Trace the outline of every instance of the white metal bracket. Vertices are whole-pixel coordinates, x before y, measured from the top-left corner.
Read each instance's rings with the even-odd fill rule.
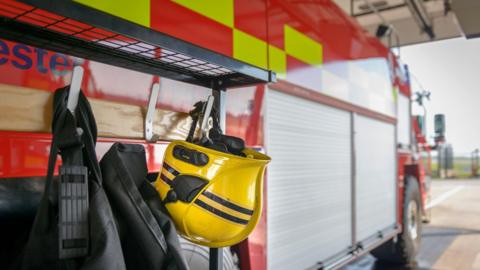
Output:
[[[205,105],[205,108],[203,112],[201,126],[200,124],[200,129],[202,134],[202,138],[207,137],[208,137],[208,133],[211,127],[212,126],[208,126],[209,120],[211,116],[211,112],[213,107],[214,102],[214,98],[211,94],[209,97],[208,95],[207,101]]]
[[[78,101],[82,83],[84,71],[82,67],[80,66],[75,66],[73,69],[72,78],[70,86],[68,98],[67,103],[67,108],[71,113],[75,115],[75,111],[77,107],[78,103]]]
[[[156,109],[156,105],[159,93],[160,88],[160,84],[159,83],[155,83],[152,87],[149,99],[146,116],[145,118],[144,129],[145,140],[149,142],[153,142],[157,141],[158,137],[154,135],[153,130],[153,122],[154,114]]]

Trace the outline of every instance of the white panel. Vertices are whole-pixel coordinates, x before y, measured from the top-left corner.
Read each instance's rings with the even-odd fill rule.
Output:
[[[267,171],[267,231],[268,269],[305,269],[351,246],[351,146],[350,113],[282,93],[269,90],[266,101],[266,149],[272,160]]]
[[[395,136],[395,130],[394,125],[365,117],[356,115],[354,119],[356,166],[356,234],[357,240],[361,241],[375,234],[379,231],[387,227],[395,224],[396,204],[396,194],[395,179],[396,175]]]
[[[293,70],[288,72],[288,81],[292,83],[329,96],[334,97],[347,102],[388,116],[395,117],[395,91],[392,91],[391,72],[390,74],[389,64],[385,58],[376,58],[360,59],[325,63],[320,66],[311,66]],[[361,45],[354,42],[351,48],[361,49]]]
[[[411,127],[410,118],[410,99],[402,94],[398,95],[397,119],[397,142],[403,144],[409,145],[411,137],[410,134]]]

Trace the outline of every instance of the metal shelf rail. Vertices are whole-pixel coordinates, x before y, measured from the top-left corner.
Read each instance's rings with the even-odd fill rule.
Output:
[[[223,89],[268,82],[275,80],[275,76],[273,72],[256,67],[164,34],[82,5],[76,3],[72,1],[56,1],[27,0],[23,1],[0,1],[0,37],[27,44],[92,60],[160,76],[206,87]]]

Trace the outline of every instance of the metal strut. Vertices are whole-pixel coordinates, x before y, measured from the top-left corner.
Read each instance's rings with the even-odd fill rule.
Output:
[[[214,98],[214,103],[213,105],[217,112],[218,112],[219,124],[222,131],[225,132],[226,122],[226,109],[225,105],[226,97],[226,93],[225,89],[219,89],[215,88],[211,90]],[[223,270],[223,248],[210,248],[209,253],[210,258],[209,259],[209,270]]]

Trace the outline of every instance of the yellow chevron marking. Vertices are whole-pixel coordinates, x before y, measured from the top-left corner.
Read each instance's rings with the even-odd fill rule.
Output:
[[[284,28],[285,50],[287,54],[296,58],[308,64],[315,65],[321,65],[323,61],[323,49],[322,45],[309,37],[289,26],[285,24]]]
[[[285,51],[271,45],[269,45],[269,69],[275,72],[278,79],[285,79],[286,75],[287,64],[286,61],[286,55]]]
[[[237,29],[234,29],[234,0],[205,0],[201,1],[183,0],[171,0],[176,3],[233,29],[233,57],[238,60],[266,69],[267,68],[276,72],[278,78],[284,79],[286,74],[287,65],[286,60],[286,54],[298,59],[305,63],[318,66],[322,64],[323,60],[323,48],[321,44],[302,33],[287,25],[284,26],[285,49],[283,50],[271,45],[264,41]],[[150,27],[150,0],[139,0],[135,1],[123,0],[73,0],[76,2],[143,26]]]
[[[134,1],[126,0],[73,0],[76,2],[104,12],[121,18],[138,24],[143,26],[150,27],[150,0],[138,0]]]
[[[233,57],[238,60],[266,69],[268,65],[267,64],[267,43],[257,38],[239,30],[235,29],[233,31]]]
[[[221,0],[223,1],[215,0],[201,0],[203,1],[195,0],[171,0],[174,2],[191,10],[227,26],[233,28],[234,24],[234,0]]]

